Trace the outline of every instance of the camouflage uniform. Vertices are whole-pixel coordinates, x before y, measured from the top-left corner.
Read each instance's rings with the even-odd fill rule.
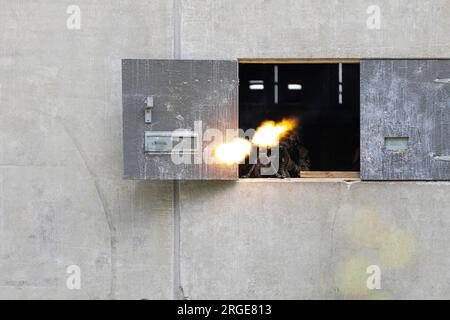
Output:
[[[309,171],[311,166],[308,150],[301,144],[299,136],[297,132],[292,132],[279,141],[279,169],[275,176],[280,178],[299,177],[300,175],[300,171]],[[266,167],[270,167],[270,165],[262,165],[259,161],[255,164],[251,165],[248,171],[243,177],[246,178],[252,177],[254,178],[265,177],[261,175],[261,168]]]

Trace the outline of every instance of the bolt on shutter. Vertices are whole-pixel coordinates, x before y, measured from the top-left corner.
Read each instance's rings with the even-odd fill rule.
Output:
[[[238,178],[238,166],[206,162],[204,155],[210,156],[213,152],[212,144],[221,142],[214,133],[222,133],[224,141],[228,129],[234,129],[237,136],[238,122],[238,66],[236,61],[165,60],[144,60],[128,59],[122,61],[124,177],[130,179],[173,180],[200,180],[204,179],[225,180],[233,180]]]
[[[365,180],[450,180],[450,60],[362,60],[361,68],[361,178]]]

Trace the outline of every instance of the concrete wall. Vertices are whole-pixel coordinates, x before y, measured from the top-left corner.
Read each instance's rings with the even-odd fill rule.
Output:
[[[345,298],[350,297],[449,298],[449,256],[448,242],[450,183],[358,183],[351,185],[341,182],[267,182],[207,183],[139,182],[122,180],[121,58],[222,58],[227,59],[261,57],[445,57],[450,51],[450,4],[445,0],[310,1],[298,0],[207,1],[203,0],[117,0],[0,0],[0,298],[127,299],[188,298]],[[368,292],[365,286],[365,266],[376,263],[382,270],[382,290]],[[82,272],[82,290],[67,290],[68,265],[79,265]],[[366,8],[373,3],[381,7],[381,30],[368,30]],[[73,3],[81,8],[81,30],[68,30],[66,8]]]
[[[450,227],[450,183],[354,183],[313,181],[307,182],[290,181],[270,182],[253,180],[234,183],[200,183],[188,182],[182,184],[180,201],[181,209],[181,280],[185,296],[190,298],[295,299],[387,298],[404,299],[448,298],[450,294],[450,235],[448,231]],[[367,290],[366,281],[369,276],[366,271],[370,265],[380,266],[381,274],[381,290]]]

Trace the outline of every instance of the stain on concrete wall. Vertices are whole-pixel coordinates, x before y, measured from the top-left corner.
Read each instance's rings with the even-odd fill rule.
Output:
[[[396,227],[394,223],[384,224],[381,220],[382,215],[368,209],[359,212],[355,212],[350,222],[350,231],[348,236],[351,242],[352,251],[349,257],[338,263],[335,276],[336,286],[340,295],[347,298],[366,298],[376,299],[393,298],[391,293],[383,289],[381,285],[376,289],[368,287],[367,282],[370,272],[367,270],[372,266],[376,266],[380,271],[380,284],[383,277],[383,272],[395,269],[401,270],[409,263],[411,263],[415,255],[415,240],[413,236],[407,232]]]

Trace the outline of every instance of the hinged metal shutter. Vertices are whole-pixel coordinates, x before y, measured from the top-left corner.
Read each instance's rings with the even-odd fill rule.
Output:
[[[361,66],[361,178],[367,180],[450,180],[450,60],[363,60]]]
[[[238,67],[236,61],[147,60],[122,60],[123,102],[124,173],[125,178],[134,179],[154,179],[158,180],[189,179],[199,180],[204,179],[231,180],[238,178],[237,165],[207,164],[203,158],[203,150],[211,143],[201,136],[207,129],[218,129],[225,137],[226,129],[238,129]],[[173,131],[179,132],[177,139],[184,139],[193,144],[183,149],[184,156],[191,157],[191,163],[178,164],[172,160]],[[193,126],[201,122],[202,127],[200,132]]]

